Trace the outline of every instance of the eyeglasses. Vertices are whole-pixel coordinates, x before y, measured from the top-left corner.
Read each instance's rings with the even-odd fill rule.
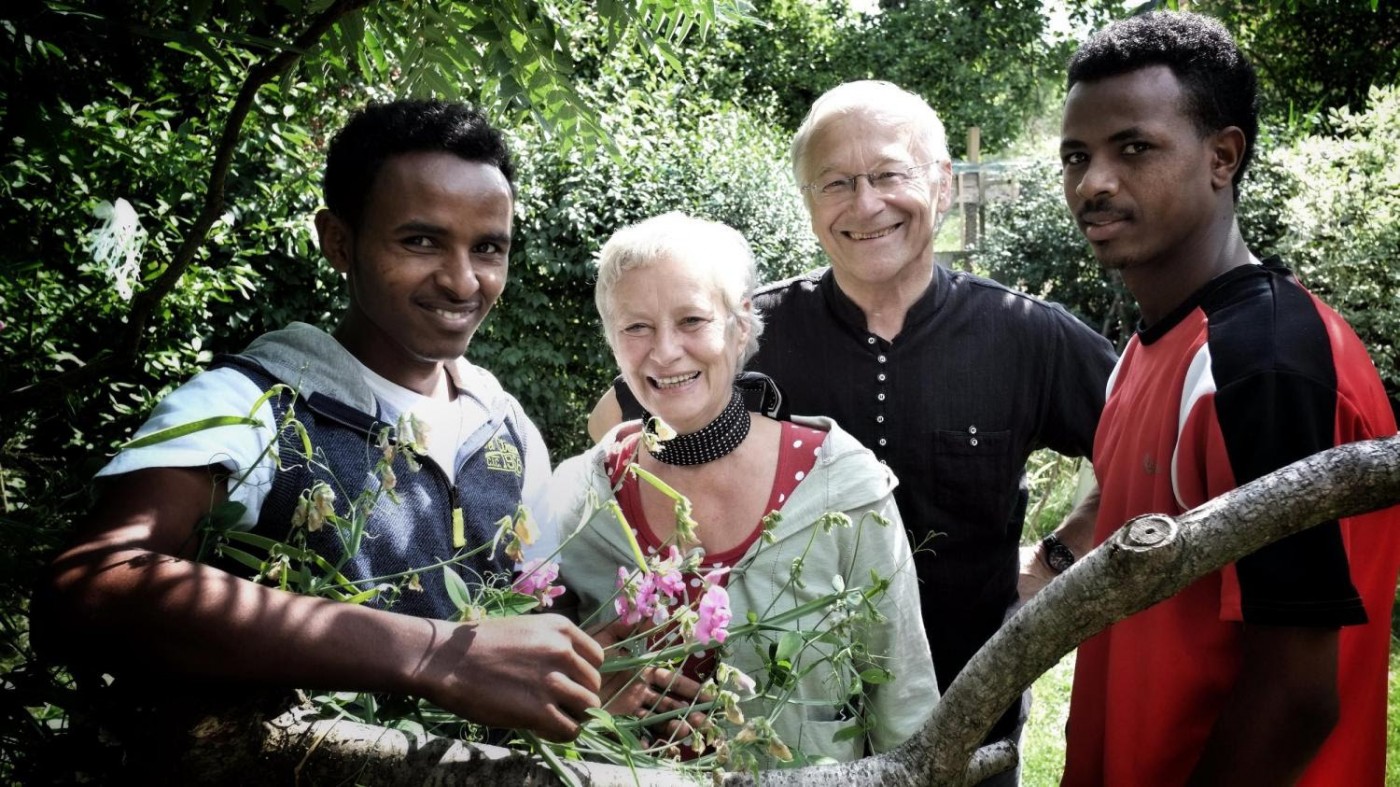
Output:
[[[851,198],[856,194],[858,180],[864,176],[871,188],[882,194],[890,194],[896,192],[912,181],[916,175],[935,163],[931,162],[911,166],[904,169],[891,169],[878,172],[864,173],[843,177],[828,176],[800,187],[803,192],[811,192],[816,199],[835,202]]]

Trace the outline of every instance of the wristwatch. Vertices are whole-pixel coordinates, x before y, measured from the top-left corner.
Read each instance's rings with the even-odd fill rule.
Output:
[[[1052,532],[1044,537],[1041,542],[1042,559],[1049,568],[1057,575],[1062,573],[1071,567],[1076,560],[1074,553]]]

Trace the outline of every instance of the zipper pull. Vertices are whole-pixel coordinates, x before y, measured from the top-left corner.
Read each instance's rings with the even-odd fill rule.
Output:
[[[464,513],[459,504],[458,495],[455,485],[449,483],[449,499],[452,506],[451,519],[453,547],[459,549],[464,548],[466,544],[464,529]]]

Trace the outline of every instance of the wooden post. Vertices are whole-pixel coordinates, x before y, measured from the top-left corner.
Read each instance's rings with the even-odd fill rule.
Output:
[[[973,169],[960,175],[958,195],[962,205],[962,246],[963,252],[976,246],[980,238],[982,190],[983,185],[980,165],[980,127],[972,126],[967,131],[966,159]]]

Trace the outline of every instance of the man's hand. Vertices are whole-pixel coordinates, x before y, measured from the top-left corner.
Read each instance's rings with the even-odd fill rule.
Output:
[[[1082,558],[1092,550],[1094,527],[1100,500],[1100,492],[1096,484],[1086,490],[1083,498],[1071,509],[1054,533],[1060,541],[1067,546],[1076,558]],[[1019,605],[1027,602],[1057,575],[1045,562],[1041,542],[1020,548],[1020,572],[1018,582]]]
[[[1041,557],[1041,545],[1037,542],[1036,544],[1020,547],[1020,570],[1018,582],[1019,603],[1023,604],[1027,602],[1057,576],[1046,564]]]
[[[583,631],[559,615],[545,614],[489,619],[477,623],[444,624],[436,629],[445,638],[433,644],[414,682],[419,695],[448,710],[485,725],[533,730],[550,741],[566,741],[576,738],[589,708],[599,707],[600,667],[603,659],[603,649]]]

